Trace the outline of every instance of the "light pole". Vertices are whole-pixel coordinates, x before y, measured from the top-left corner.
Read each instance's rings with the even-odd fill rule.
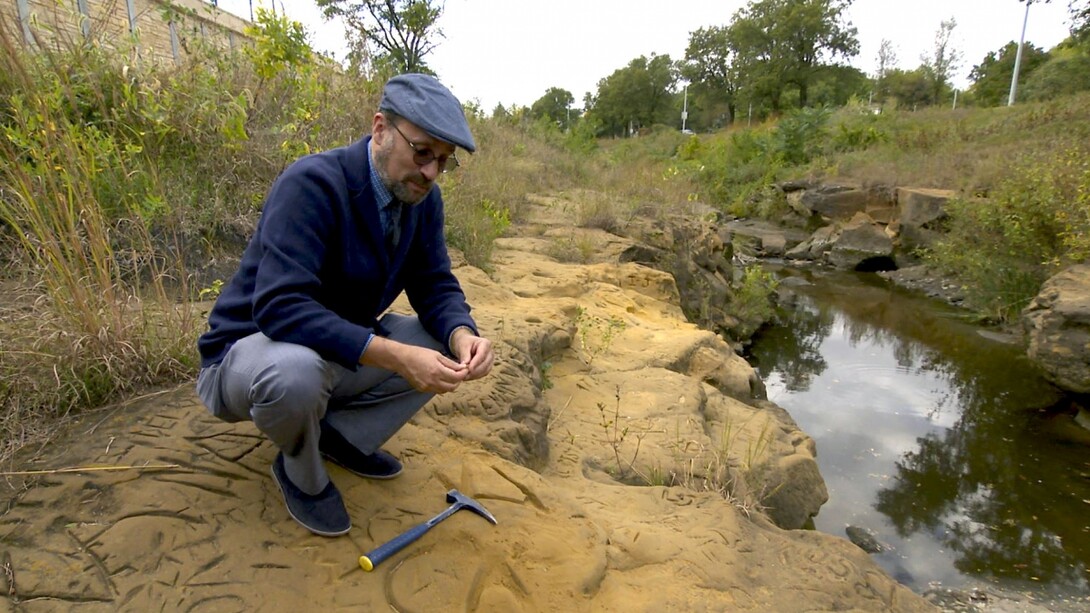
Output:
[[[1021,37],[1019,43],[1017,50],[1008,100],[1008,106],[1012,106],[1015,101],[1021,61],[1029,10],[1032,0],[1026,0],[1026,6]]]
[[[682,132],[684,132],[686,128],[687,112],[687,84],[684,89],[683,102],[683,110],[681,115],[682,121]]]

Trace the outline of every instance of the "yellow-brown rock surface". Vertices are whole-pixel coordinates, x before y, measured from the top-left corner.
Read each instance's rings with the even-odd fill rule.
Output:
[[[436,399],[386,446],[404,460],[406,472],[394,481],[366,481],[331,465],[331,474],[344,496],[355,527],[345,538],[328,539],[311,535],[289,518],[268,470],[276,451],[251,424],[225,424],[208,417],[189,384],[86,416],[23,469],[103,466],[165,467],[7,476],[8,509],[0,521],[0,607],[31,611],[727,611],[925,611],[931,606],[886,575],[864,552],[843,539],[811,531],[781,529],[817,511],[826,494],[816,469],[814,444],[782,410],[750,396],[754,371],[717,336],[684,321],[670,275],[616,258],[631,243],[610,234],[566,227],[561,200],[537,203],[531,224],[497,244],[492,275],[465,265],[457,269],[483,333],[495,341],[498,360],[493,375]],[[446,508],[445,493],[453,487],[480,500],[500,522],[494,526],[468,511],[457,513],[370,573],[360,570],[357,557]],[[562,263],[550,255],[555,244],[576,238],[594,247],[589,263]]]

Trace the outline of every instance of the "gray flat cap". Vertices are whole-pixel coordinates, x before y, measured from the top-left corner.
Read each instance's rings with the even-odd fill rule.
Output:
[[[460,102],[453,94],[434,77],[425,74],[411,73],[394,76],[386,83],[379,107],[380,111],[389,110],[418,126],[433,137],[460,147],[471,153],[475,151],[476,147]]]

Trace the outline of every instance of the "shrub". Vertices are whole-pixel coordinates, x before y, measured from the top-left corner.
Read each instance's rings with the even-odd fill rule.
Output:
[[[798,165],[808,162],[821,152],[827,135],[826,127],[830,113],[827,109],[816,107],[798,109],[791,112],[778,122],[771,135],[772,157],[788,165]]]
[[[950,203],[948,233],[931,250],[927,257],[943,270],[959,279],[967,291],[970,304],[984,317],[1000,321],[1012,321],[1038,292],[1043,282],[1063,266],[1086,259],[1090,252],[1090,214],[1087,207],[1090,190],[1090,165],[1085,147],[1073,147],[1044,158],[1026,159],[1012,168],[1009,177],[999,184],[988,200],[960,199]]]
[[[446,235],[450,245],[462,251],[468,263],[487,271],[491,270],[491,255],[496,238],[500,237],[510,224],[510,217],[507,209],[499,206],[489,199],[481,199],[474,202],[463,198],[451,198],[447,204]]]
[[[844,121],[838,124],[831,141],[833,148],[839,152],[866,149],[874,145],[885,142],[889,139],[888,134],[879,126],[879,120],[877,116],[868,114],[856,121]]]
[[[711,201],[737,216],[759,216],[774,215],[783,208],[772,205],[761,197],[766,186],[780,178],[785,168],[807,164],[824,151],[827,138],[827,124],[831,112],[820,107],[794,110],[773,126],[761,126],[728,131],[725,137],[719,137],[697,147],[690,144],[684,145],[682,158],[690,161],[690,167],[695,168],[693,174]]]
[[[737,338],[748,339],[763,325],[775,318],[775,304],[773,299],[778,283],[774,275],[764,271],[758,266],[749,266],[743,271],[740,281],[736,283],[730,304],[730,311],[740,321],[735,331]]]
[[[1090,90],[1090,55],[1075,49],[1064,49],[1035,70],[1026,81],[1024,97],[1028,100],[1047,100],[1074,93]]]

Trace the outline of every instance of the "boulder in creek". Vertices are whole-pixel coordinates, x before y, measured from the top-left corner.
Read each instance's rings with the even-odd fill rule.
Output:
[[[948,201],[956,196],[956,192],[949,190],[901,187],[896,190],[897,203],[900,213],[898,218],[901,247],[906,250],[930,245],[941,236],[942,224],[946,217],[946,206]]]
[[[858,213],[863,212],[872,213],[874,217],[885,219],[893,217],[894,199],[890,188],[879,186],[867,187],[851,185],[828,184],[804,191],[798,199],[798,204],[805,210],[831,220],[848,220]]]
[[[1061,389],[1081,394],[1090,393],[1090,264],[1079,264],[1060,272],[1045,282],[1038,294],[1024,310],[1021,319],[1028,344],[1027,355],[1041,370],[1046,378]]]
[[[788,251],[784,256],[789,259],[800,260],[822,261],[831,248],[837,238],[841,228],[839,224],[832,224],[818,229],[809,237]]]
[[[850,541],[868,553],[875,554],[892,549],[889,545],[880,541],[874,531],[864,527],[850,525],[845,528],[845,533]]]
[[[827,256],[830,263],[838,268],[853,270],[864,266],[866,261],[881,258],[889,263],[888,267],[892,267],[893,242],[887,234],[883,226],[875,222],[868,214],[860,212],[842,227]]]

